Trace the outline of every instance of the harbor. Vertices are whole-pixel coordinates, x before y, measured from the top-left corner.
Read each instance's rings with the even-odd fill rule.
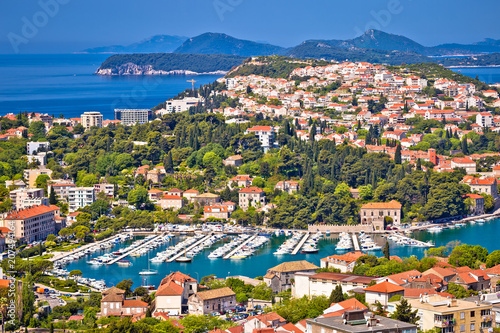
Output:
[[[148,263],[158,273],[148,278],[148,284],[157,286],[163,277],[173,271],[181,271],[198,279],[204,276],[213,274],[219,277],[235,275],[254,277],[266,275],[266,268],[272,267],[286,261],[306,260],[319,266],[320,259],[333,254],[340,254],[355,250],[353,239],[358,239],[360,251],[382,257],[381,248],[389,241],[390,254],[403,258],[414,255],[419,258],[424,257],[427,249],[431,246],[445,246],[450,242],[457,240],[464,244],[476,244],[479,236],[483,241],[484,246],[491,251],[499,249],[496,235],[500,234],[500,224],[495,220],[482,219],[483,221],[450,227],[442,226],[442,230],[435,232],[425,230],[409,231],[391,231],[384,234],[356,234],[355,238],[351,233],[325,235],[311,234],[301,247],[297,246],[305,237],[304,231],[277,230],[265,237],[260,232],[259,236],[269,240],[251,251],[249,246],[257,244],[255,234],[246,233],[229,235],[220,233],[191,236],[177,234],[167,242],[149,250],[146,261],[146,255],[126,257],[132,267],[117,265],[88,265],[87,263],[92,257],[109,255],[130,245],[144,237],[140,236],[121,242],[113,242],[113,246],[96,253],[89,253],[80,258],[66,262],[60,269],[67,272],[79,268],[83,273],[83,278],[99,280],[104,278],[108,287],[116,284],[124,279],[132,279],[136,287],[143,283],[140,272],[148,269]],[[169,252],[185,254],[190,258],[190,262],[167,261],[173,254],[156,259],[158,254]],[[190,257],[195,252],[188,251],[188,242],[198,242],[195,256]],[[316,243],[317,252],[308,252],[300,250],[308,244],[313,248]],[[237,252],[238,248],[245,251],[245,256],[231,259]],[[291,252],[299,248],[294,256]],[[227,260],[223,258],[231,254]]]

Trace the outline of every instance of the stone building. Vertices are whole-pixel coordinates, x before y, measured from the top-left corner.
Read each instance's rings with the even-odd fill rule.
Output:
[[[301,261],[285,262],[278,265],[269,269],[264,277],[264,281],[273,291],[273,292],[277,293],[291,289],[293,282],[296,273],[301,272],[315,272],[319,267],[315,265],[304,260]]]
[[[265,205],[265,192],[261,189],[257,187],[247,187],[239,190],[239,206],[244,210],[248,209],[251,206],[257,207],[260,206]]]
[[[375,202],[364,204],[361,208],[360,212],[361,224],[372,224],[375,230],[385,230],[385,217],[392,219],[392,224],[396,226],[401,224],[401,211],[402,205],[398,202],[394,200],[386,203]]]
[[[189,314],[200,315],[204,315],[216,312],[226,311],[230,309],[234,309],[236,306],[236,294],[228,287],[198,292],[194,294],[189,297],[188,304]]]

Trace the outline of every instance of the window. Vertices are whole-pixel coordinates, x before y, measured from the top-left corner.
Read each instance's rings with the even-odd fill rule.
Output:
[[[466,313],[462,312],[460,314],[460,319],[465,319],[465,314]]]
[[[471,323],[471,326],[470,331],[473,332],[475,331],[475,323]]]
[[[465,332],[465,325],[460,325],[460,332]]]
[[[475,317],[475,311],[471,311],[470,313],[470,317]]]

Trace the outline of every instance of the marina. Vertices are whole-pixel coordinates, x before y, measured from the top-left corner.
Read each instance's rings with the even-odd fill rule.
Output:
[[[291,254],[294,255],[296,255],[300,250],[309,237],[309,233],[307,232],[306,232],[298,243],[294,250],[293,250]]]
[[[344,253],[354,250],[352,233],[332,234],[318,238],[317,245],[318,253],[305,253],[299,250],[295,255],[290,254],[297,246],[298,242],[304,238],[304,232],[284,230],[278,231],[267,237],[268,241],[263,244],[252,254],[238,260],[223,260],[224,257],[250,238],[251,234],[228,235],[218,234],[221,238],[212,245],[201,243],[199,252],[190,263],[174,261],[167,262],[163,259],[156,262],[152,261],[158,254],[171,251],[175,248],[183,251],[185,242],[192,242],[197,240],[192,236],[177,235],[167,242],[149,251],[151,269],[158,271],[156,275],[148,276],[148,283],[157,286],[163,277],[173,271],[181,271],[198,279],[204,276],[213,274],[219,277],[238,275],[253,277],[262,276],[266,274],[267,269],[286,261],[306,260],[319,266],[320,259],[330,255]],[[419,258],[424,257],[427,246],[412,245],[410,240],[414,240],[417,244],[421,242],[438,247],[445,246],[450,242],[458,240],[463,244],[477,244],[478,237],[482,239],[482,245],[490,251],[499,249],[496,235],[500,234],[500,224],[494,219],[485,219],[485,224],[473,223],[456,224],[452,227],[443,225],[443,230],[437,233],[424,230],[417,230],[410,233],[405,230],[383,234],[374,234],[370,236],[375,245],[381,248],[389,239],[390,254],[403,258],[414,255]],[[101,256],[112,253],[132,244],[133,242],[145,238],[138,237],[122,242],[113,241],[112,247],[86,254],[82,257],[69,261],[58,268],[58,272],[68,275],[71,270],[78,269],[82,271],[84,278],[97,280],[105,279],[107,287],[115,285],[124,279],[133,279],[135,288],[143,283],[140,272],[148,269],[148,260],[143,256],[130,256],[125,260],[129,260],[131,266],[113,265],[88,265],[87,262],[97,255]],[[369,254],[381,256],[383,251],[372,249],[360,249]],[[406,244],[398,239],[407,240],[411,244]]]

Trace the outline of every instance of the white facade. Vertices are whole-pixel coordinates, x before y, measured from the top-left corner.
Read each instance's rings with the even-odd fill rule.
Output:
[[[48,151],[50,146],[49,143],[50,142],[27,142],[27,155],[34,155],[37,153],[39,148],[41,148],[45,151]]]
[[[115,109],[115,119],[120,120],[122,124],[126,126],[131,125],[148,123],[151,110],[147,109]]]
[[[92,204],[95,200],[95,191],[93,187],[77,187],[69,189],[69,198],[68,196],[69,210],[74,211],[78,209]]]
[[[83,112],[85,113],[81,115],[81,123],[84,128],[85,126],[85,130],[89,130],[91,127],[95,127],[102,128],[103,120],[103,115],[99,112]]]
[[[44,191],[45,190],[36,188],[34,189],[19,189],[11,191],[10,191],[9,195],[13,205],[13,209],[23,209],[24,201],[28,200],[28,202],[33,199],[36,198],[43,198],[44,196]]]
[[[191,107],[203,101],[199,98],[193,97],[187,97],[181,100],[170,100],[166,102],[166,113],[176,113],[186,111]]]
[[[245,135],[246,134],[252,133],[256,135],[261,143],[261,144],[265,151],[270,148],[274,147],[275,132],[273,127],[269,126],[255,126],[251,128],[250,128],[245,131]]]
[[[481,112],[476,115],[476,123],[480,126],[484,128],[485,127],[492,127],[493,125],[493,117],[491,113],[485,112]]]

